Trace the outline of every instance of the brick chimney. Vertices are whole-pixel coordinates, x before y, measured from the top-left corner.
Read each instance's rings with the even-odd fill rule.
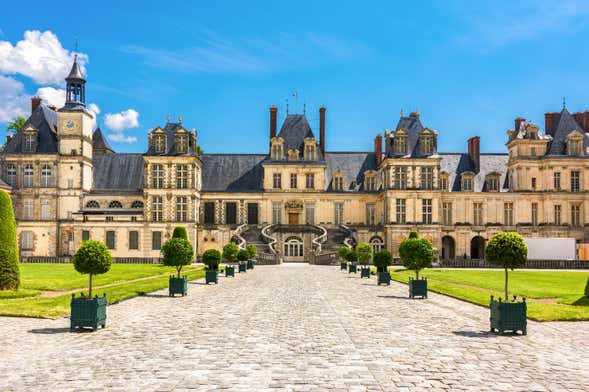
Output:
[[[31,114],[39,107],[42,101],[42,99],[41,98],[37,96],[33,96],[31,99]]]
[[[270,109],[270,139],[274,138],[276,136],[277,124],[277,107],[275,106],[271,106]]]
[[[525,119],[521,117],[519,117],[515,119],[515,131],[518,131],[520,127],[521,123],[525,121]]]
[[[320,120],[320,148],[323,156],[325,156],[325,116],[326,108],[322,105],[319,110]]]
[[[555,112],[553,113],[545,113],[545,132],[547,135],[550,134],[550,130],[552,126],[558,117],[559,113]]]
[[[475,168],[475,172],[479,173],[480,167],[480,138],[477,136],[471,137],[473,138],[468,139],[468,154],[473,163]]]
[[[581,127],[584,132],[589,132],[589,110],[586,110],[588,111],[575,113],[574,112],[573,116],[575,120]]]
[[[374,143],[374,149],[376,165],[379,166],[382,161],[382,137],[379,133],[375,138]]]
[[[6,135],[6,142],[7,144],[12,140],[13,136],[14,135]]]

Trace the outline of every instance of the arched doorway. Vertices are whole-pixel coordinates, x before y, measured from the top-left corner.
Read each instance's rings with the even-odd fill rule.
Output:
[[[374,236],[376,237],[372,237],[369,242],[372,247],[373,251],[373,255],[384,248],[384,241],[378,236]]]
[[[484,259],[485,255],[484,256],[485,240],[482,236],[476,236],[472,238],[471,243],[471,259]]]
[[[285,261],[302,261],[304,256],[304,245],[302,240],[298,237],[289,237],[284,243],[284,253]]]
[[[452,237],[447,235],[447,236],[442,237],[442,260],[450,260],[455,258],[455,241]]]

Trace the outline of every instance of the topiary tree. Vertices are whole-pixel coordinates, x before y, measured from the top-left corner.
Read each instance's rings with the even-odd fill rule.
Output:
[[[418,233],[414,231],[412,231],[407,239],[402,241],[399,247],[399,254],[402,262],[405,268],[416,271],[416,279],[419,279],[419,272],[423,269],[431,266],[434,256],[432,244],[426,238],[419,238]]]
[[[493,264],[503,266],[505,270],[505,301],[508,297],[508,269],[512,270],[524,266],[527,260],[527,247],[523,237],[519,234],[515,232],[499,232],[492,236],[485,249],[486,257],[489,262]]]
[[[92,299],[92,281],[93,275],[104,274],[110,270],[112,262],[112,257],[110,251],[104,243],[94,240],[87,240],[82,243],[73,258],[74,268],[80,273],[85,274],[89,274],[89,288],[88,297]]]
[[[237,259],[240,263],[243,262],[247,261],[250,257],[249,258],[249,253],[248,251],[244,249],[239,249],[236,256]]]
[[[256,257],[257,253],[257,248],[254,244],[250,244],[246,246],[246,250],[248,254],[248,259],[253,259]]]
[[[373,250],[371,245],[367,243],[363,242],[359,243],[356,247],[356,251],[358,258],[362,264],[367,264],[370,259],[372,258]]]
[[[346,256],[351,250],[349,247],[345,246],[341,246],[338,250],[338,256],[343,260],[347,260]]]
[[[230,242],[223,247],[223,258],[228,261],[233,262],[237,259],[237,255],[239,251],[239,247],[234,243]]]
[[[207,249],[203,254],[203,262],[207,267],[210,270],[217,270],[219,265],[221,261],[221,252],[215,249]]]
[[[16,225],[12,202],[10,197],[7,192],[0,190],[0,290],[5,290],[10,289],[17,290],[20,283],[19,253],[16,229]]]
[[[357,261],[358,259],[358,257],[356,251],[350,249],[350,250],[346,255],[346,260],[353,263]]]
[[[589,298],[589,278],[588,278],[585,288],[584,295],[585,293],[585,297]]]
[[[163,261],[164,265],[174,267],[177,269],[178,278],[180,278],[181,269],[186,265],[190,265],[193,261],[194,251],[190,242],[183,238],[176,238],[172,237],[164,243],[162,247]]]
[[[391,253],[388,249],[384,249],[377,252],[376,253],[374,257],[374,263],[377,268],[379,272],[386,272],[388,268],[388,266],[392,265],[393,258]]]
[[[175,238],[182,238],[186,240],[188,240],[188,234],[186,228],[182,226],[178,226],[174,228],[174,229],[172,237]]]

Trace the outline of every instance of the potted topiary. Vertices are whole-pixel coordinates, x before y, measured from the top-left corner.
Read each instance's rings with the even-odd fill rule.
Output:
[[[385,284],[390,285],[390,281],[391,279],[389,271],[388,273],[388,268],[392,263],[393,258],[391,253],[388,249],[384,249],[377,252],[374,257],[374,263],[377,268],[378,280],[376,285]]]
[[[70,331],[74,331],[78,327],[82,328],[86,327],[90,327],[95,331],[98,329],[99,325],[105,328],[106,322],[106,293],[101,297],[96,296],[92,298],[92,281],[93,275],[104,274],[110,270],[112,262],[112,257],[110,252],[104,243],[93,240],[84,241],[74,256],[73,260],[74,268],[80,273],[85,274],[89,274],[89,289],[87,298],[82,294],[77,298],[72,293],[71,306]]]
[[[172,236],[174,238],[182,238],[186,240],[188,240],[188,236],[186,228],[182,226],[177,226],[176,228],[175,226]]]
[[[485,249],[486,258],[490,263],[504,267],[505,273],[505,298],[504,302],[500,297],[497,301],[491,295],[490,310],[490,327],[491,331],[497,330],[501,335],[504,331],[509,330],[514,332],[521,331],[524,336],[527,332],[527,305],[524,297],[520,302],[516,301],[517,297],[514,295],[512,301],[509,301],[508,292],[508,269],[512,270],[524,266],[527,260],[527,247],[523,237],[519,234],[515,232],[499,232],[492,237]]]
[[[246,272],[247,268],[247,260],[249,259],[249,255],[248,251],[244,249],[240,249],[237,254],[237,259],[239,263],[239,272]]]
[[[371,245],[367,243],[363,242],[364,243],[359,243],[356,247],[356,252],[359,260],[362,265],[361,270],[361,278],[370,278],[370,268],[368,265],[368,263],[372,257],[373,250]]]
[[[183,238],[173,237],[164,243],[162,247],[163,261],[164,265],[175,267],[177,270],[177,277],[171,275],[169,279],[169,296],[173,296],[176,294],[180,294],[184,297],[187,293],[187,285],[188,281],[187,276],[180,277],[183,266],[192,264],[194,253],[193,248],[189,241]]]
[[[351,249],[349,247],[345,246],[341,246],[338,250],[338,257],[339,255],[341,261],[340,264],[340,270],[346,271],[348,268],[347,259],[346,257],[348,253],[349,253]]]
[[[234,243],[231,242],[226,244],[223,248],[223,254],[222,252],[223,259],[227,260],[230,263],[234,263],[237,259],[237,254],[240,248]],[[227,265],[226,270],[226,276],[234,276],[234,265]],[[239,272],[241,272],[241,266]],[[244,271],[245,273],[245,268]]]
[[[348,273],[357,273],[357,262],[358,258],[357,254],[355,250],[350,250],[347,254],[345,259],[349,262],[348,267]]]
[[[213,282],[213,283],[218,284],[218,269],[221,259],[221,254],[218,250],[214,249],[207,249],[203,254],[203,262],[207,267],[205,276],[206,280],[206,284]]]
[[[0,290],[18,290],[20,281],[19,255],[16,225],[12,201],[7,192],[0,190],[0,282]]]
[[[254,269],[254,258],[256,257],[257,253],[257,248],[254,244],[250,244],[246,246],[246,250],[248,253],[247,269]]]
[[[409,238],[402,241],[399,247],[399,254],[402,262],[407,269],[414,270],[416,275],[415,279],[409,277],[409,295],[412,299],[419,295],[422,298],[427,298],[427,282],[426,278],[419,280],[419,271],[423,269],[431,266],[434,256],[432,244],[426,238],[419,238],[417,231],[412,231],[409,236]]]

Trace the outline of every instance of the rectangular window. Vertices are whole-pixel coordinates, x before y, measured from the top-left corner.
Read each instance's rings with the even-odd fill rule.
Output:
[[[182,196],[180,197],[176,197],[176,221],[181,222],[186,222],[188,219],[188,197],[186,196]]]
[[[6,178],[9,185],[16,187],[17,183],[17,170],[15,165],[9,164],[6,168]]]
[[[561,205],[555,205],[554,208],[554,224],[557,225],[561,225]]]
[[[472,178],[468,177],[462,179],[462,191],[472,191]]]
[[[422,202],[422,222],[425,224],[432,224],[432,199],[423,199]]]
[[[511,226],[513,225],[513,203],[504,203],[504,225]]]
[[[115,232],[113,231],[106,231],[106,245],[108,249],[115,249]]]
[[[51,187],[52,183],[52,174],[51,167],[48,165],[43,165],[41,172],[41,186],[44,187]]]
[[[213,202],[205,202],[204,205],[204,224],[214,224],[215,222],[215,203]]]
[[[308,224],[315,224],[315,205],[313,204],[306,204],[305,207],[305,223]]]
[[[129,250],[138,250],[139,248],[139,238],[138,231],[130,231],[129,234]]]
[[[538,224],[538,204],[536,203],[532,203],[531,206],[531,216],[532,222],[531,222],[533,226],[537,226]]]
[[[366,186],[365,189],[367,191],[375,191],[376,189],[376,177],[372,175],[365,177]]]
[[[579,192],[580,190],[580,172],[578,171],[571,171],[571,180],[570,178],[571,184],[571,192]]]
[[[162,233],[159,231],[155,231],[153,232],[152,233],[152,250],[161,250],[161,245]]]
[[[334,212],[334,223],[338,225],[339,225],[343,224],[344,208],[344,207],[343,203],[335,203],[334,206],[335,211]]]
[[[277,202],[273,202],[272,205],[272,223],[275,224],[279,224],[281,223],[281,219],[282,211],[281,203]]]
[[[297,174],[295,173],[291,173],[290,176],[290,188],[292,189],[296,189],[297,187]]]
[[[188,187],[188,165],[177,165],[176,168],[176,176],[177,188],[180,189],[187,189]]]
[[[113,216],[106,216],[105,218],[106,222],[113,222],[114,220]]]
[[[258,203],[248,203],[247,206],[247,223],[250,224],[258,224]]]
[[[82,233],[82,241],[86,241],[90,239],[90,231],[86,230],[83,230]]]
[[[396,199],[396,222],[399,224],[405,224],[406,222],[406,200],[404,199]]]
[[[36,140],[36,134],[25,134],[24,136],[25,140],[24,147],[25,147],[25,151],[23,152],[34,152],[35,148]]]
[[[532,190],[535,190],[537,186],[537,182],[536,177],[532,177],[531,180],[531,184]]]
[[[561,176],[560,172],[554,172],[554,177],[553,175],[554,182],[554,186],[555,190],[560,190],[561,188]]]
[[[334,178],[334,190],[337,191],[343,191],[344,186],[343,183],[343,178],[342,176],[338,176]]]
[[[276,189],[281,189],[281,173],[274,173],[273,176],[273,188]]]
[[[580,227],[581,225],[581,206],[577,204],[571,206],[571,225],[574,227]]]
[[[421,170],[421,189],[428,190],[434,189],[433,188],[433,168],[431,167],[422,167]]]
[[[407,171],[406,167],[395,167],[394,170],[394,189],[402,190],[407,188]]]
[[[152,165],[152,188],[159,189],[163,189],[164,187],[164,168],[162,164],[156,164]]]
[[[34,211],[34,201],[31,199],[25,199],[23,202],[23,219],[28,220],[29,220],[33,219]]]
[[[237,222],[237,203],[235,202],[226,202],[225,205],[226,220],[225,224],[236,224]]]
[[[33,233],[31,232],[22,232],[21,235],[21,249],[24,250],[32,250],[33,248],[34,243],[33,238]]]
[[[153,196],[152,199],[152,221],[157,222],[159,222],[163,221],[163,197],[161,196]]]
[[[482,203],[473,203],[473,223],[475,226],[479,226],[483,225],[483,208]]]
[[[44,199],[40,201],[41,207],[41,219],[44,220],[51,220],[51,215],[50,200]]]
[[[447,178],[445,177],[441,178],[440,179],[439,184],[440,190],[444,191],[448,191],[448,185]]]
[[[452,203],[446,202],[447,203],[443,203],[443,224],[446,225],[452,225],[453,221],[452,220]]]
[[[489,177],[487,180],[487,190],[490,192],[498,192],[499,190],[499,179],[496,177]]]
[[[315,187],[314,181],[315,177],[314,174],[310,173],[309,173],[307,174],[306,175],[306,189],[314,189]]]
[[[375,204],[367,204],[366,207],[366,224],[369,226],[374,226],[376,223],[376,208]]]

